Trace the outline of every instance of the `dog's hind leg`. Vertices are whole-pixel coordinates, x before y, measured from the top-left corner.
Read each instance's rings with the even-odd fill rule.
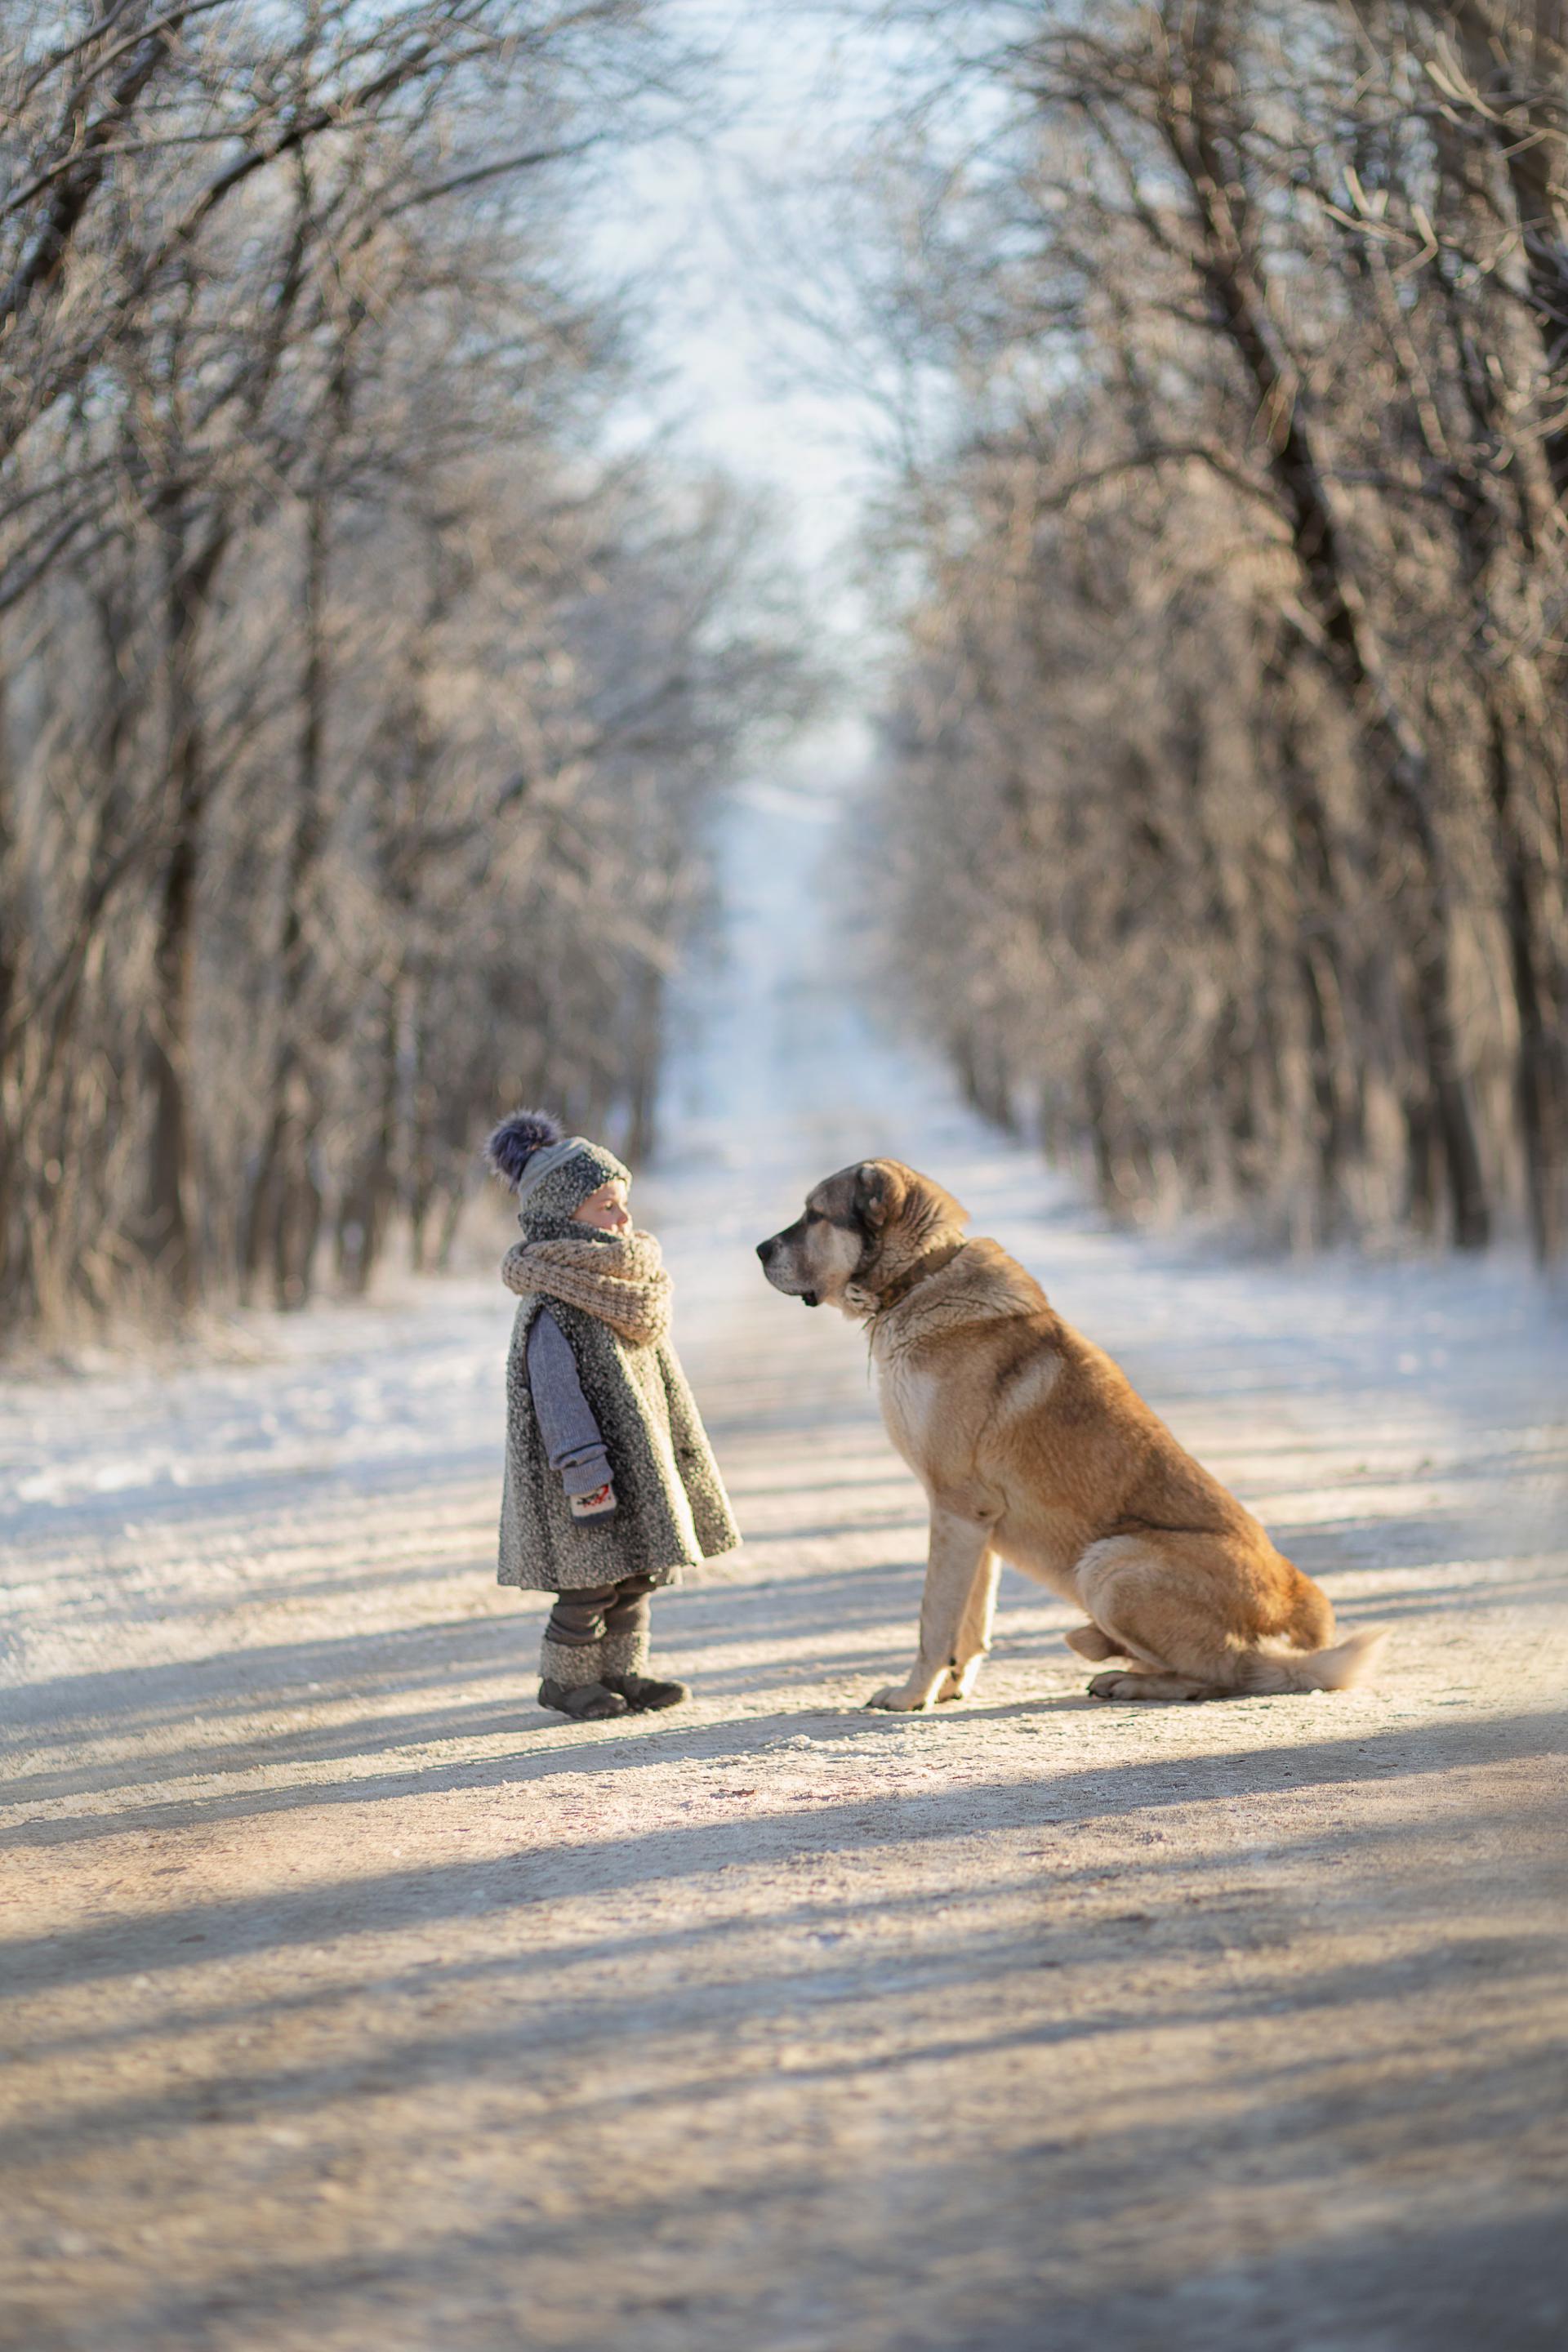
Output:
[[[1220,1685],[1201,1682],[1192,1677],[1164,1670],[1118,1670],[1092,1676],[1087,1687],[1089,1695],[1100,1699],[1160,1702],[1210,1700],[1239,1696],[1235,1684]]]
[[[1112,1639],[1096,1624],[1091,1623],[1069,1630],[1063,1636],[1066,1644],[1082,1657],[1094,1662],[1102,1662],[1110,1658],[1126,1654],[1120,1643]]]
[[[1121,1655],[1129,1662],[1124,1668],[1091,1677],[1088,1694],[1099,1699],[1152,1702],[1211,1700],[1239,1695],[1236,1659],[1222,1625],[1215,1622],[1202,1585],[1184,1595],[1173,1584],[1169,1556],[1148,1538],[1114,1538],[1091,1544],[1078,1563],[1076,1580],[1080,1601],[1094,1622],[1079,1633],[1104,1638],[1108,1649],[1090,1648],[1086,1639],[1068,1637],[1075,1650],[1088,1656]]]
[[[973,1605],[990,1549],[988,1527],[933,1503],[931,1519],[929,1557],[921,1612],[919,1654],[904,1683],[879,1689],[867,1703],[872,1707],[917,1712],[929,1707],[950,1676],[962,1681],[967,1665],[978,1662],[961,1654],[964,1626],[988,1622],[989,1600],[976,1620]]]
[[[940,1705],[968,1697],[988,1651],[1001,1567],[1000,1556],[988,1549],[982,1560],[972,1587],[960,1627],[952,1662],[935,1696]]]

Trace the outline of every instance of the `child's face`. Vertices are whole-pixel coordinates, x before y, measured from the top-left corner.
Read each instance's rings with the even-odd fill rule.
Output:
[[[627,1204],[627,1187],[621,1180],[611,1180],[580,1203],[574,1213],[574,1220],[606,1232],[617,1233],[630,1229],[631,1220]]]

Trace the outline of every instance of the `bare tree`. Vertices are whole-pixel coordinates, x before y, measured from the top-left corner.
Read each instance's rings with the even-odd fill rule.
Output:
[[[616,303],[585,291],[574,213],[594,159],[683,118],[691,76],[653,11],[632,1],[418,0],[367,12],[342,0],[258,11],[235,0],[86,0],[65,21],[17,1],[0,66],[9,109],[0,143],[0,278],[7,287],[0,429],[0,1312],[10,1330],[144,1300],[178,1310],[242,1290],[296,1306],[309,1295],[329,1235],[346,1279],[363,1283],[399,1231],[420,1264],[441,1255],[474,1176],[474,1140],[510,1093],[531,1090],[646,1141],[658,977],[701,902],[703,807],[749,739],[799,701],[802,667],[731,495],[602,447],[597,425],[629,381],[634,349]]]
[[[1568,1192],[1564,1135],[1563,614],[1564,57],[1555,12],[1462,5],[1294,9],[1258,0],[1073,10],[1040,4],[898,11],[935,44],[945,82],[885,143],[880,200],[889,255],[879,295],[902,357],[951,385],[945,445],[910,457],[889,533],[921,566],[906,676],[881,790],[886,822],[956,857],[979,803],[1003,814],[973,902],[1006,910],[959,944],[910,879],[883,903],[894,962],[926,975],[931,1004],[963,1008],[952,1050],[994,1097],[1042,1089],[1052,1134],[1085,1133],[1108,1197],[1213,1199],[1318,1235],[1403,1215],[1471,1248],[1489,1238],[1498,1203],[1521,1206],[1543,1257],[1562,1247]]]

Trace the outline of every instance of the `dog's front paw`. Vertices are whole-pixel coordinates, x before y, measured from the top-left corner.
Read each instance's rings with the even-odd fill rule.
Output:
[[[866,1704],[868,1708],[893,1711],[924,1711],[931,1702],[923,1686],[912,1688],[907,1685],[886,1685],[872,1695]]]
[[[978,1661],[970,1666],[961,1669],[950,1669],[935,1692],[935,1704],[943,1705],[963,1701],[970,1696],[978,1675]]]

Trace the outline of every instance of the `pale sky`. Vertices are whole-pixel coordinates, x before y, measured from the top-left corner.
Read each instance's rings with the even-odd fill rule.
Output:
[[[598,240],[608,268],[644,279],[649,314],[643,340],[667,380],[650,397],[650,410],[677,426],[679,446],[720,462],[734,478],[773,495],[790,552],[805,570],[829,625],[852,639],[864,625],[863,606],[847,578],[862,500],[875,477],[873,410],[846,392],[813,385],[808,377],[825,357],[816,339],[769,301],[768,272],[779,266],[778,221],[768,189],[778,189],[796,221],[827,184],[829,160],[861,144],[890,103],[891,68],[897,53],[885,36],[853,21],[848,11],[804,0],[676,0],[671,22],[723,56],[716,85],[722,122],[702,147],[662,143],[620,164],[598,210]]]

